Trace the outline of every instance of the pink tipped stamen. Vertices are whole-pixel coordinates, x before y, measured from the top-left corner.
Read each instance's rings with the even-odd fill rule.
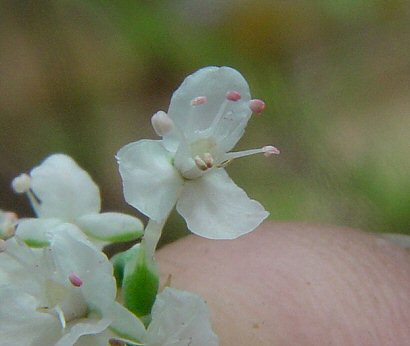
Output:
[[[192,106],[196,106],[201,105],[207,103],[208,100],[206,96],[199,96],[197,97],[192,100],[191,99],[191,104]]]
[[[209,168],[205,161],[198,155],[194,157],[194,161],[196,165],[200,170],[205,171]]]
[[[252,112],[256,113],[260,113],[263,112],[266,107],[265,102],[259,99],[254,99],[249,102],[249,106]]]
[[[227,100],[236,102],[237,101],[241,99],[241,94],[239,92],[235,91],[228,91],[225,96]]]
[[[212,168],[214,164],[214,160],[211,154],[209,153],[204,153],[203,156],[203,160],[207,167],[208,168]]]
[[[264,146],[264,147],[256,149],[252,149],[243,151],[235,152],[230,152],[224,155],[223,161],[231,161],[235,159],[248,156],[262,153],[265,156],[270,156],[274,154],[278,154],[280,153],[278,149],[272,146]]]
[[[262,149],[262,151],[265,157],[270,157],[268,156],[276,155],[280,154],[280,150],[273,146],[264,146]]]
[[[83,283],[83,282],[80,277],[76,274],[74,273],[70,273],[69,276],[69,280],[73,286],[77,287],[81,287]]]

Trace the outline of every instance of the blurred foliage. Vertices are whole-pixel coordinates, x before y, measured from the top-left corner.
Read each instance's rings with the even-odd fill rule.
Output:
[[[410,233],[410,116],[410,3],[404,0],[253,1],[249,0],[227,1],[208,0],[146,1],[68,0],[50,1],[4,0],[0,4],[0,134],[1,138],[0,207],[27,215],[31,212],[23,196],[14,196],[8,187],[13,176],[36,165],[49,153],[64,152],[73,156],[93,177],[101,187],[104,210],[120,210],[135,213],[124,201],[114,155],[123,144],[142,138],[155,138],[150,126],[150,116],[159,109],[166,109],[171,95],[185,76],[201,67],[209,65],[227,65],[238,69],[248,81],[254,96],[265,100],[268,106],[264,114],[253,118],[239,148],[256,147],[272,143],[281,149],[282,155],[269,160],[259,156],[233,162],[228,169],[233,179],[271,212],[271,219],[340,224],[369,230]],[[175,237],[175,230],[185,230],[184,222],[174,214],[169,224],[165,242]]]

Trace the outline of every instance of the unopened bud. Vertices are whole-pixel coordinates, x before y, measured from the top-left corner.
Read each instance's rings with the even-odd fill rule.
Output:
[[[151,122],[153,127],[156,134],[162,137],[163,136],[169,133],[173,130],[174,126],[174,124],[172,120],[168,115],[168,114],[163,111],[159,111],[153,115],[151,119]]]
[[[249,106],[252,112],[257,113],[261,113],[266,107],[264,101],[258,99],[254,99],[249,102]]]
[[[31,177],[27,174],[23,173],[13,179],[12,184],[11,184],[14,191],[19,194],[28,192],[31,186]]]
[[[225,98],[231,101],[234,101],[235,102],[241,99],[241,94],[239,92],[235,91],[228,91],[226,94]]]

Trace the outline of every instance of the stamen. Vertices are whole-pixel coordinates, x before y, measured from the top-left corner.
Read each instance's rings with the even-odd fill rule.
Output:
[[[31,177],[27,174],[23,173],[13,179],[12,184],[11,184],[14,191],[19,194],[28,192],[30,189],[31,181]]]
[[[206,96],[199,96],[197,97],[192,100],[191,99],[191,104],[192,106],[196,106],[201,105],[207,103],[208,100]]]
[[[200,170],[205,171],[208,169],[208,166],[203,159],[201,159],[199,155],[198,155],[194,157],[194,160],[196,165]]]
[[[65,329],[66,325],[66,321],[65,318],[64,313],[60,306],[59,307],[58,305],[54,307],[55,311],[57,314],[57,315],[62,327],[62,329]]]
[[[225,98],[226,96],[226,100],[227,99],[231,101],[233,101],[235,102],[241,99],[241,94],[239,92],[231,90],[233,91],[227,91]]]
[[[266,156],[270,156],[274,154],[279,154],[280,152],[278,149],[272,146],[264,146],[264,147],[257,149],[253,149],[237,152],[230,152],[225,154],[223,158],[224,161],[236,159],[238,158],[252,155],[262,153]]]
[[[207,167],[208,168],[212,168],[214,164],[214,160],[211,154],[209,153],[204,153],[203,156],[203,160]]]
[[[76,274],[74,273],[70,273],[68,278],[72,285],[76,287],[81,287],[83,283],[83,282],[80,277]]]
[[[174,124],[172,120],[168,115],[168,114],[163,111],[159,111],[153,115],[151,119],[151,123],[153,127],[156,134],[162,137],[172,131],[174,127]]]
[[[280,150],[273,146],[264,146],[262,149],[262,151],[265,157],[270,157],[268,156],[276,155],[280,154]]]
[[[125,346],[125,343],[119,340],[112,338],[110,339],[109,340],[109,345],[112,346]]]
[[[266,107],[265,102],[259,99],[254,99],[249,101],[249,106],[252,112],[257,113],[261,113]]]

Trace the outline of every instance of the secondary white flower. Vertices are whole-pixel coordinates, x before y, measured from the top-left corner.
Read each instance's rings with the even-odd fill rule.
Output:
[[[152,320],[148,328],[144,345],[149,346],[164,346],[168,345],[177,346],[218,346],[218,338],[213,332],[210,324],[209,313],[207,306],[203,299],[195,294],[167,287],[158,295],[152,310]]]
[[[59,226],[59,230],[53,232],[49,247],[42,249],[31,249],[23,243],[18,243],[18,239],[9,239],[7,250],[0,254],[0,271],[8,273],[12,281],[7,284],[3,282],[0,288],[0,345],[62,346],[81,345],[106,346],[110,338],[125,338],[137,342],[142,341],[146,334],[145,327],[135,316],[115,301],[116,295],[116,285],[111,264],[105,255],[95,248],[74,225],[64,224]],[[12,260],[15,265],[9,266]]]
[[[85,171],[77,165],[73,159],[63,154],[55,154],[50,156],[39,165],[31,170],[30,175],[23,174],[15,178],[11,184],[17,193],[26,193],[38,218],[31,218],[20,220],[17,229],[17,235],[33,246],[42,246],[47,245],[47,230],[65,222],[76,224],[80,229],[93,239],[109,242],[132,240],[142,235],[143,225],[139,219],[125,214],[109,212],[105,213],[100,213],[101,204],[99,188]]]
[[[251,100],[248,84],[240,73],[230,67],[207,67],[196,72],[187,78],[173,95],[168,113],[161,111],[152,116],[152,124],[157,134],[162,136],[162,140],[143,140],[126,145],[117,154],[120,173],[123,180],[124,194],[127,202],[155,221],[163,221],[175,205],[178,211],[185,219],[190,230],[194,233],[208,238],[221,239],[235,238],[256,228],[268,215],[261,204],[249,198],[246,193],[230,179],[223,167],[233,159],[258,153],[268,155],[280,153],[277,149],[271,146],[239,152],[229,152],[241,138],[252,112],[261,112],[265,106],[262,100]]]

